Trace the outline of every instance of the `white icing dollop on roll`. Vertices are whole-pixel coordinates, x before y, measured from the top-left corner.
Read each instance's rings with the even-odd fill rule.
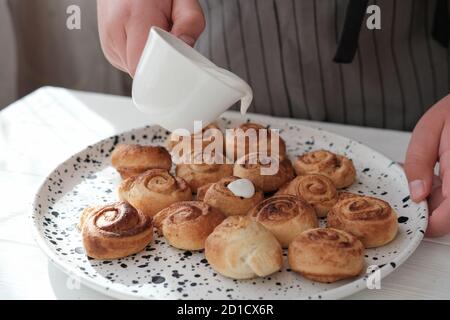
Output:
[[[255,188],[253,184],[250,180],[246,179],[238,179],[228,184],[228,189],[236,196],[246,198],[252,198],[255,193]]]

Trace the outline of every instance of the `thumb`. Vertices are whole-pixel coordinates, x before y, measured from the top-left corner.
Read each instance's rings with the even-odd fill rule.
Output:
[[[191,46],[193,46],[205,27],[205,20],[202,9],[197,0],[173,0],[172,14],[172,18],[173,24],[171,32],[178,37]]]
[[[412,201],[419,202],[425,199],[431,191],[435,165],[438,158],[438,152],[440,136],[442,125],[438,125],[441,121],[436,113],[431,111],[426,113],[418,123],[414,130],[409,144],[404,166],[409,185]]]

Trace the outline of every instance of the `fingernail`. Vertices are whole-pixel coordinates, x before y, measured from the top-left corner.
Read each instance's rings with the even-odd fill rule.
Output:
[[[192,46],[195,44],[195,39],[190,36],[186,35],[180,35],[179,38],[189,45]]]
[[[410,193],[413,200],[420,200],[423,196],[425,192],[425,186],[423,181],[421,180],[415,180],[409,183],[409,185]]]

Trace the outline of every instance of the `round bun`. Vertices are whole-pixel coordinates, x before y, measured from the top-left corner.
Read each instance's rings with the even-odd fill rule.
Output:
[[[209,183],[202,186],[197,189],[196,198],[196,200],[201,201],[203,201],[207,191],[214,183]]]
[[[284,140],[276,133],[259,124],[253,123],[245,123],[236,128],[232,129],[230,135],[227,135],[226,146],[227,155],[229,155],[234,161],[244,156],[249,153],[258,152],[265,152],[270,156],[274,156],[282,159],[286,157],[286,146]],[[267,130],[266,139],[262,140],[260,138],[260,130]],[[272,144],[276,143],[278,144],[278,152],[273,154],[272,153]],[[232,152],[233,156],[230,156]]]
[[[323,282],[334,282],[343,279],[359,275],[362,271],[365,265],[364,258],[364,246],[358,239],[345,231],[328,228],[323,229],[319,228],[306,231],[294,239],[289,246],[288,253],[288,258],[289,264],[292,270],[301,274],[305,277],[314,281]]]
[[[232,175],[234,165],[225,163],[224,158],[219,159],[220,163],[214,163],[213,159],[207,162],[204,161],[202,152],[192,155],[189,163],[181,163],[176,165],[176,175],[184,179],[188,184],[193,192],[196,193],[198,189],[203,185],[216,182],[225,177]]]
[[[152,241],[153,233],[152,220],[144,214],[134,208],[129,204],[125,202],[119,202],[108,205],[88,208],[82,213],[80,220],[79,228],[81,232],[83,243],[86,253],[90,257],[96,259],[112,259],[121,258],[141,251]]]
[[[246,198],[235,195],[228,187],[229,184],[234,181],[239,180],[239,178],[232,176],[221,179],[222,180],[210,185],[204,195],[203,201],[212,207],[217,209],[227,216],[238,215],[243,215],[247,214],[249,210],[262,201],[264,198],[263,192],[256,188],[254,195],[250,198]]]
[[[196,150],[199,151],[204,150],[207,146],[213,143],[218,146],[222,153],[224,153],[225,145],[223,132],[220,129],[215,123],[211,123],[202,129],[201,134],[193,134],[189,136],[180,136],[174,133],[169,136],[166,143],[167,147],[175,156],[180,158],[184,156],[184,152],[188,147],[190,151],[194,150],[194,145],[196,146],[198,142],[193,142],[196,141],[201,140],[200,145],[202,150]]]
[[[251,153],[238,160],[235,164],[233,170],[233,175],[242,178],[246,178],[253,182],[253,184],[264,192],[272,192],[277,190],[284,184],[293,179],[294,173],[290,160],[286,158],[280,161],[277,157],[271,157],[265,156],[259,153]]]
[[[309,174],[311,175],[298,176],[282,188],[276,193],[277,195],[286,194],[294,195],[302,198],[314,208],[318,217],[325,217],[331,208],[335,205],[338,200],[338,193],[331,179],[325,176],[317,174]]]
[[[394,239],[398,230],[398,224],[396,214],[389,204],[383,200],[372,197],[359,195],[348,193],[343,193],[340,197],[340,199],[330,211],[327,218],[327,225],[333,228],[345,230],[360,239],[366,248],[370,248],[382,246],[388,243]]]
[[[279,270],[282,266],[282,250],[280,245],[274,236],[265,228],[260,224],[247,216],[230,216],[223,221],[209,236],[206,241],[205,248],[205,255],[211,267],[224,276],[235,279],[247,279],[267,276]]]
[[[249,211],[248,215],[252,218],[260,223],[270,231],[273,233],[283,248],[287,248],[292,240],[304,231],[310,229],[318,227],[318,221],[314,209],[303,200],[293,195],[278,195],[267,199],[256,205],[253,209]]]
[[[144,146],[133,144],[118,144],[112,153],[111,160],[112,165],[119,173],[123,179],[125,179],[139,174],[148,170],[158,168],[168,170],[170,170],[172,163],[171,157],[168,151],[164,147],[156,146]]]
[[[326,176],[332,180],[336,187],[339,189],[347,187],[354,183],[356,176],[355,168],[352,161],[344,156],[335,154],[325,150],[319,150],[317,151],[313,151],[297,157],[297,158],[294,162],[294,168],[297,175],[314,174],[321,174]]]
[[[192,200],[192,193],[186,182],[181,178],[172,176],[167,170],[159,169],[154,169],[145,172],[137,176],[131,177],[123,181],[118,188],[119,198],[130,203],[134,207],[151,217],[161,210],[176,202]]]
[[[202,202],[198,201],[184,201],[173,204],[159,212],[154,218],[154,224],[160,234],[166,238],[170,245],[179,249],[188,250],[199,250],[204,248],[206,239],[216,226],[220,224],[226,217],[217,210]]]

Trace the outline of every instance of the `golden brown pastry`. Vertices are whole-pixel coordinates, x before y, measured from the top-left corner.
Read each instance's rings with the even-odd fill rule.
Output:
[[[238,215],[243,215],[247,214],[249,210],[259,203],[264,199],[264,195],[262,191],[256,188],[254,195],[250,198],[246,198],[235,195],[228,187],[231,182],[241,179],[237,177],[231,176],[222,179],[217,182],[210,185],[202,198],[204,202],[217,209],[227,216]]]
[[[338,200],[338,193],[331,179],[325,176],[317,174],[309,174],[311,175],[298,176],[291,181],[277,192],[276,195],[287,194],[295,195],[302,198],[314,208],[318,217],[325,217],[330,209],[335,205]]]
[[[260,223],[275,235],[275,236],[283,248],[287,248],[292,240],[304,231],[310,229],[317,228],[319,225],[314,209],[303,200],[294,195],[279,195],[268,198],[257,205],[247,214],[252,218]]]
[[[152,219],[125,202],[119,202],[108,205],[86,208],[80,219],[79,229],[80,229],[83,241],[83,245],[88,256],[97,259],[112,259],[121,258],[141,251],[152,241],[153,235]]]
[[[343,193],[338,201],[328,214],[327,221],[327,225],[333,228],[345,230],[360,239],[366,248],[378,247],[387,244],[395,238],[398,230],[398,225],[396,213],[388,203],[380,199],[348,193]]]
[[[175,203],[160,211],[154,218],[154,224],[160,234],[166,238],[170,245],[180,249],[189,250],[199,250],[204,248],[206,239],[211,233],[226,217],[219,211],[200,201],[184,201]]]
[[[278,154],[273,154],[273,156],[278,157],[281,159],[285,158],[286,154],[286,146],[284,140],[276,133],[259,124],[253,123],[245,123],[236,128],[232,129],[231,134],[226,137],[226,148],[228,156],[233,159],[236,160],[244,156],[249,153],[258,152],[262,152],[270,156],[272,156],[272,143],[278,143]],[[263,140],[260,139],[260,130],[265,130],[264,134],[266,138]],[[230,155],[232,151],[233,156]]]
[[[293,165],[297,175],[314,174],[321,174],[330,178],[338,189],[344,188],[350,186],[356,180],[356,172],[352,160],[351,160],[344,156],[335,154],[325,150],[318,150],[298,156]]]
[[[255,186],[265,192],[272,192],[277,190],[287,182],[293,179],[294,175],[294,171],[290,160],[286,158],[280,161],[274,157],[267,157],[257,153],[251,153],[240,159],[235,164],[233,170],[233,175],[241,178],[245,178],[251,180]]]
[[[218,181],[222,178],[232,175],[233,171],[233,164],[227,164],[224,160],[215,164],[213,160],[205,162],[202,157],[202,153],[198,153],[192,156],[191,161],[187,161],[190,163],[183,163],[177,164],[176,169],[176,175],[184,179],[188,184],[193,192],[196,193],[198,188],[206,184],[213,183]]]
[[[259,223],[246,216],[230,216],[223,221],[209,236],[206,241],[205,248],[205,252],[206,258],[210,265],[219,273],[227,277],[235,279],[248,279],[256,277],[263,277],[271,274],[279,270],[282,265],[282,250],[280,245],[274,236],[264,227]]]
[[[172,163],[171,157],[168,151],[164,147],[156,146],[144,146],[133,144],[119,144],[112,153],[111,160],[112,165],[119,173],[123,179],[137,175],[148,170],[158,168],[168,170],[170,170]]]
[[[137,209],[151,217],[161,210],[176,202],[192,200],[192,193],[186,182],[181,178],[172,176],[167,170],[159,169],[152,169],[137,176],[131,177],[123,181],[118,188],[119,198],[128,202]]]
[[[186,146],[186,144],[190,146],[190,151],[194,150],[194,146],[196,146],[195,141],[201,146],[201,150],[196,151],[202,151],[209,145],[213,143],[219,147],[218,151],[220,150],[224,155],[225,145],[225,141],[223,132],[220,129],[215,123],[211,123],[202,129],[201,134],[192,134],[191,136],[185,137],[179,136],[173,133],[169,137],[166,143],[168,149],[174,152],[176,156],[181,157],[183,156],[183,151]],[[180,143],[184,143],[184,146],[181,145],[175,148]]]
[[[289,264],[292,270],[301,274],[305,277],[314,281],[323,282],[334,282],[343,279],[359,275],[362,271],[365,265],[364,258],[364,246],[358,239],[345,231],[329,228],[318,228],[305,231],[294,239],[289,246],[288,253],[288,258]]]
[[[207,191],[208,191],[209,187],[210,187],[214,184],[213,183],[209,183],[202,186],[197,189],[196,198],[196,200],[201,201],[203,201]]]

